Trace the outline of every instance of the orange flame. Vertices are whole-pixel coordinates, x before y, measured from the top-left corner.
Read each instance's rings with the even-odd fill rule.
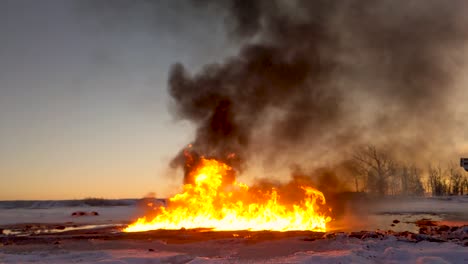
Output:
[[[303,199],[296,204],[282,204],[278,191],[274,188],[265,191],[251,189],[245,184],[235,181],[231,183],[223,182],[223,178],[233,174],[235,170],[226,164],[214,159],[201,158],[199,164],[191,172],[189,176],[193,179],[193,183],[184,185],[183,192],[169,199],[168,207],[160,206],[157,210],[157,215],[152,219],[140,218],[123,230],[127,232],[136,232],[160,229],[203,228],[209,228],[215,230],[249,230],[253,231],[266,230],[284,231],[297,230],[326,231],[326,224],[332,219],[319,212],[319,207],[325,204],[325,198],[323,193],[309,186],[300,186],[299,190],[303,191]]]

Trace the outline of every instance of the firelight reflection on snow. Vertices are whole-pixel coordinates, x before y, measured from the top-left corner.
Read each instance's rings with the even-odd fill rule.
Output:
[[[162,206],[155,208],[157,214],[154,218],[142,217],[123,230],[127,232],[135,232],[161,229],[202,228],[207,228],[218,231],[223,230],[249,230],[254,231],[265,230],[284,231],[297,230],[326,231],[326,224],[331,221],[330,217],[320,211],[320,207],[326,204],[324,194],[310,186],[297,186],[302,193],[302,200],[292,204],[282,203],[280,193],[274,188],[265,191],[255,190],[242,183],[235,181],[231,183],[222,182],[226,175],[234,173],[233,168],[226,164],[214,159],[201,158],[199,164],[190,173],[194,180],[193,183],[185,184],[182,192],[169,199],[168,207]]]

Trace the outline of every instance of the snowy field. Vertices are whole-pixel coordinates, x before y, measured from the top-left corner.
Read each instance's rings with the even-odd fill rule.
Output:
[[[100,241],[96,240],[67,242],[55,245],[4,246],[0,255],[0,262],[5,263],[468,263],[468,248],[452,243],[438,243],[424,241],[417,243],[402,242],[391,236],[384,239],[366,239],[348,238],[343,236],[333,239],[310,241],[305,241],[300,237],[254,243],[248,243],[243,238],[229,239],[223,239],[185,244],[175,244],[169,245],[159,241]]]
[[[356,203],[350,206],[344,215],[330,224],[329,232],[323,234],[307,232],[288,233],[268,232],[231,232],[219,234],[215,232],[175,231],[169,234],[149,233],[127,235],[120,232],[121,227],[130,222],[144,212],[135,201],[117,206],[95,206],[56,204],[48,206],[22,206],[15,208],[4,205],[0,210],[0,228],[2,232],[0,250],[0,263],[468,263],[468,196],[461,197],[388,199],[366,203]],[[72,216],[77,211],[84,212],[98,212],[98,215]],[[416,222],[423,219],[430,226],[424,227]],[[365,229],[371,232],[357,232]]]

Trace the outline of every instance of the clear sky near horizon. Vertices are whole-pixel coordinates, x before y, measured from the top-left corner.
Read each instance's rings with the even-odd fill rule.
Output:
[[[235,48],[226,41],[222,19],[205,16],[202,10],[186,10],[182,1],[160,1],[151,11],[142,6],[99,8],[87,1],[57,0],[3,0],[0,4],[0,200],[21,199],[69,199],[90,197],[118,198],[143,196],[154,191],[157,196],[165,196],[181,183],[181,178],[168,175],[168,162],[193,136],[193,128],[186,122],[178,121],[170,114],[167,87],[167,73],[174,62],[183,62],[192,70],[204,64],[218,60]]]

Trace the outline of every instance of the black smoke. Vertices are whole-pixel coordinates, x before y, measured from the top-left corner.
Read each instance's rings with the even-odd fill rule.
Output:
[[[243,161],[254,155],[260,155],[270,162],[280,160],[310,160],[318,157],[338,161],[345,159],[347,151],[358,145],[369,144],[391,148],[392,152],[409,159],[423,159],[440,155],[454,144],[453,88],[461,51],[467,40],[468,24],[464,18],[468,5],[465,1],[388,0],[372,1],[368,0],[344,1],[315,0],[279,1],[198,1],[198,8],[210,5],[227,11],[226,28],[233,40],[241,43],[240,53],[221,62],[206,65],[200,72],[192,73],[181,64],[175,64],[170,71],[169,92],[173,99],[173,108],[177,117],[192,121],[197,127],[192,150],[205,156],[212,156],[226,160],[230,153],[237,153],[235,166],[242,168]],[[175,166],[183,161],[180,154],[173,162]]]

